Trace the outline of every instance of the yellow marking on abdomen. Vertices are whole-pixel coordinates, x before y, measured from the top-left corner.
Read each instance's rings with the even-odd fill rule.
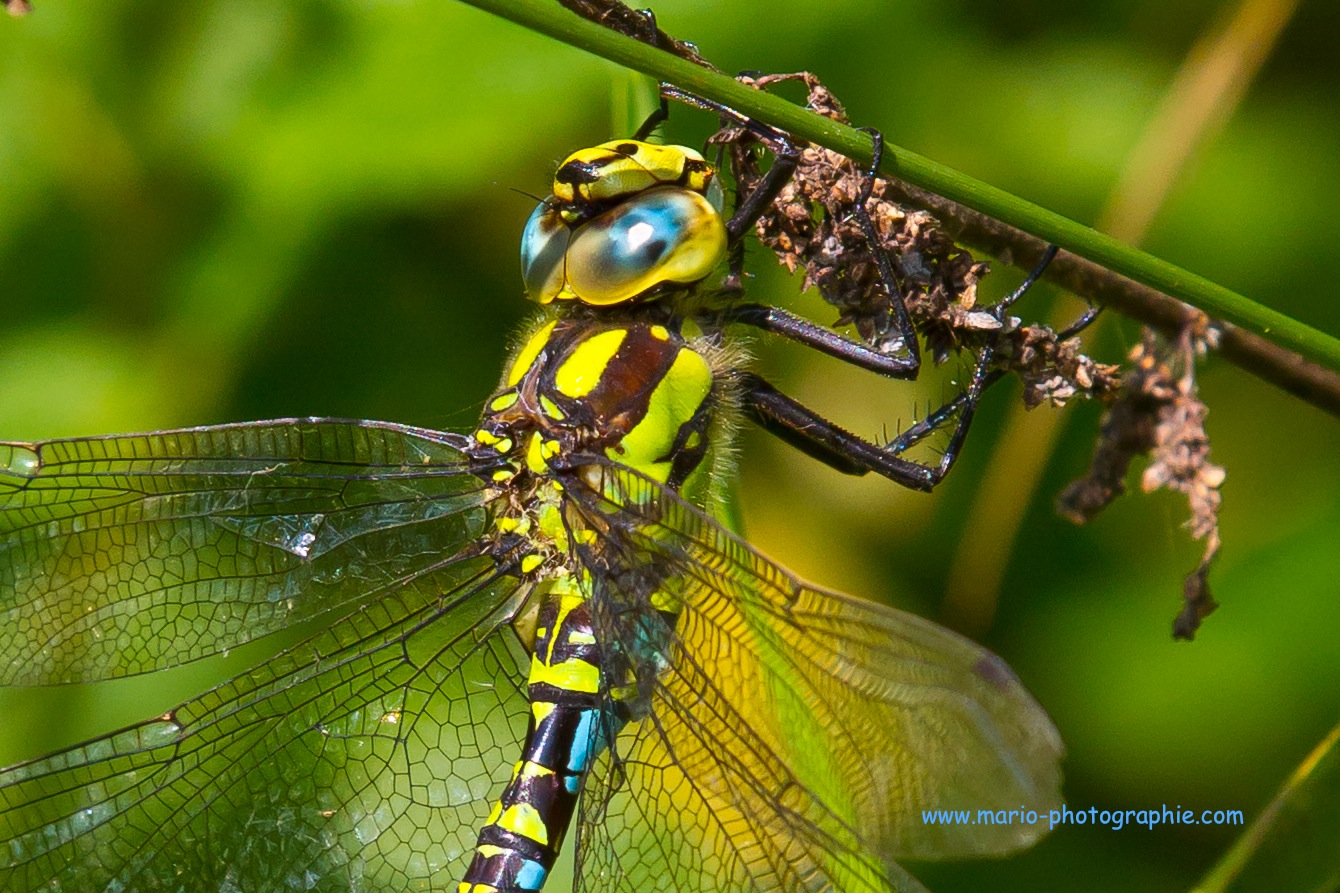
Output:
[[[518,777],[534,778],[535,777],[545,777],[554,775],[553,769],[532,761],[524,761],[518,765]]]
[[[574,659],[553,665],[547,665],[537,657],[533,657],[528,683],[532,685],[537,684],[548,684],[564,690],[595,694],[599,689],[600,671],[596,666],[584,660]]]
[[[525,837],[542,845],[549,845],[548,829],[536,808],[528,803],[522,802],[506,807],[496,824],[503,829]]]
[[[457,893],[499,893],[498,888],[491,885],[475,884],[464,882],[458,883]]]

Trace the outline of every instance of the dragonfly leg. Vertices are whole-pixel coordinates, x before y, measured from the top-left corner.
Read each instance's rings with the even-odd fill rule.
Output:
[[[646,141],[655,130],[663,123],[668,120],[669,110],[668,99],[662,95],[659,101],[659,106],[651,112],[639,127],[632,138],[638,141]]]
[[[916,356],[886,354],[864,342],[815,323],[781,308],[758,304],[738,304],[727,308],[722,315],[723,322],[745,324],[782,337],[843,361],[858,368],[901,380],[913,380],[919,375],[920,358]]]
[[[743,404],[760,426],[797,449],[843,473],[857,475],[875,472],[911,489],[930,491],[943,475],[924,465],[901,457],[840,427],[794,399],[782,393],[760,376],[750,373],[743,376]]]
[[[752,374],[744,377],[744,404],[762,427],[801,450],[840,471],[851,474],[877,473],[911,489],[930,490],[948,474],[958,457],[983,393],[1005,374],[991,366],[997,348],[989,341],[979,354],[968,389],[884,446],[868,441],[819,416],[816,412],[783,394],[761,377]],[[817,327],[803,330],[804,320],[777,322],[769,315],[760,327],[794,325],[798,331],[781,333],[836,357],[840,350],[856,353],[833,343],[837,335]],[[952,418],[955,425],[937,463],[929,465],[901,457],[902,452],[949,424]],[[1021,286],[989,310],[997,319],[1037,281],[1057,252],[1052,245]],[[1070,329],[1078,329],[1092,321],[1092,310]],[[773,308],[751,309],[747,311],[759,317]],[[866,358],[858,360],[842,357],[867,369]],[[820,337],[826,332],[831,338]]]
[[[879,273],[880,283],[888,299],[906,358],[906,367],[912,372],[906,378],[916,378],[921,362],[919,342],[887,250],[868,208],[883,160],[884,140],[882,133],[874,128],[858,128],[870,136],[872,141],[872,161],[866,172],[862,189],[855,203],[853,214],[860,226]]]
[[[669,106],[668,99],[663,90],[658,90],[659,96],[659,106],[644,121],[634,134],[633,139],[639,141],[645,141],[653,132],[661,124],[668,120],[669,114]],[[654,47],[661,48],[659,38],[660,34],[654,11],[648,8],[634,11],[635,15],[639,15],[648,23],[650,38],[647,42]]]
[[[946,453],[952,456],[966,436],[966,430],[976,404],[987,389],[1005,376],[1001,369],[987,370],[995,352],[995,345],[987,345],[979,359],[974,374],[973,386],[913,425],[887,444],[886,449],[896,454],[900,454],[932,434],[942,429],[950,420],[959,416]],[[988,311],[1002,320],[1005,311],[1036,283],[1057,254],[1057,246],[1050,244],[1035,267],[1017,289]],[[1091,305],[1078,319],[1055,336],[1058,341],[1064,341],[1077,335],[1093,323],[1102,311],[1102,307]],[[962,414],[967,410],[966,421]]]
[[[725,321],[746,324],[791,340],[841,360],[856,367],[900,380],[912,380],[918,376],[921,364],[919,344],[890,260],[881,243],[877,228],[867,209],[883,154],[883,137],[878,131],[867,129],[872,138],[872,163],[853,212],[863,232],[878,269],[881,287],[890,301],[903,353],[891,354],[876,349],[867,343],[811,322],[782,309],[765,305],[747,304],[731,306],[723,313]],[[785,157],[778,153],[778,161],[769,171],[763,183],[748,197],[733,221],[748,211],[753,214],[750,224],[762,211],[762,206],[753,208],[754,197],[761,197],[770,203],[794,171],[798,154]],[[786,175],[776,183],[770,182],[780,168]],[[795,153],[788,140],[783,140],[790,152]]]

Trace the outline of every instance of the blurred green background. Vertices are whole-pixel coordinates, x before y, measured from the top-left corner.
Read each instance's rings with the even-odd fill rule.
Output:
[[[573,148],[606,139],[625,75],[608,64],[453,2],[42,0],[27,20],[0,19],[0,438],[33,439],[295,415],[339,415],[462,429],[474,420],[526,308],[516,260],[518,232],[557,162]],[[1242,809],[1250,819],[1340,715],[1340,423],[1211,357],[1201,376],[1215,461],[1227,467],[1222,554],[1211,583],[1222,606],[1191,645],[1169,639],[1183,577],[1201,554],[1181,527],[1186,506],[1167,494],[1125,497],[1085,530],[1053,515],[1052,496],[1087,466],[1099,409],[1073,407],[1038,489],[1011,497],[1027,506],[984,641],[1008,659],[1056,720],[1069,746],[1066,794],[1072,807]],[[844,101],[856,123],[881,127],[889,139],[1085,222],[1093,222],[1188,48],[1228,10],[1218,2],[986,0],[668,0],[655,4],[661,25],[726,70],[815,70]],[[1339,332],[1335,199],[1340,193],[1340,72],[1334,53],[1340,6],[1320,0],[1302,4],[1235,115],[1180,175],[1145,244],[1151,251],[1329,332]],[[958,470],[934,496],[906,493],[887,481],[847,479],[752,433],[741,444],[742,502],[750,540],[811,580],[939,617],[953,561],[993,542],[996,530],[964,521],[984,477],[1012,474],[988,457],[1013,397],[1003,385],[987,402]],[[1016,859],[915,867],[932,890],[1187,890],[1241,830],[1228,827],[1066,828]],[[0,692],[0,762],[9,762],[161,710],[254,657],[254,646],[202,668],[89,689]],[[912,387],[848,374],[829,363],[760,343],[759,364],[785,388],[870,436],[953,392],[943,377]],[[1108,319],[1091,351],[1116,362],[1137,338],[1135,325]],[[794,301],[794,288],[755,251],[759,294]],[[712,126],[704,115],[677,109],[670,137],[697,142]],[[1044,317],[1050,298],[1041,288],[1022,314]],[[797,303],[827,323],[822,306]]]

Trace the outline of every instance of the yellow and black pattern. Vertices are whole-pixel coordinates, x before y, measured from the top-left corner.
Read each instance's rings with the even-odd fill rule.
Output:
[[[540,890],[552,867],[571,822],[583,779],[595,753],[602,749],[606,722],[602,694],[605,690],[600,664],[601,657],[586,595],[571,577],[563,577],[546,594],[539,611],[534,650],[527,685],[531,714],[522,752],[511,779],[481,831],[476,851],[458,893],[517,893]]]
[[[599,324],[574,320],[560,320],[545,324],[522,345],[504,380],[504,387],[490,399],[475,438],[505,454],[522,445],[531,472],[545,474],[550,459],[594,453],[632,468],[678,491],[700,464],[708,447],[713,408],[719,387],[710,359],[689,345],[681,334],[662,324],[634,322]]]
[[[497,521],[499,531],[535,530],[537,541],[556,545],[547,561],[538,549],[522,571],[542,578],[527,691],[531,714],[519,762],[481,831],[473,859],[460,884],[458,893],[522,893],[539,890],[548,876],[570,824],[585,775],[637,704],[638,680],[651,681],[675,610],[653,583],[640,586],[655,618],[651,630],[640,630],[624,648],[602,646],[591,611],[593,569],[609,561],[592,550],[597,536],[577,518],[554,518],[555,495],[564,490],[550,464],[614,460],[678,491],[701,463],[706,452],[713,407],[713,373],[708,361],[665,324],[630,322],[604,324],[559,320],[544,324],[522,344],[505,375],[503,386],[490,400],[474,439],[513,462],[513,473],[536,477],[537,499],[524,507],[521,519],[508,514]],[[576,541],[585,557],[577,563],[567,551]],[[533,528],[528,516],[539,505]]]
[[[678,186],[704,195],[720,190],[715,169],[695,150],[682,146],[664,146],[631,139],[611,141],[575,152],[562,162],[554,176],[553,195],[557,206],[569,224],[593,217],[601,209],[657,186]]]

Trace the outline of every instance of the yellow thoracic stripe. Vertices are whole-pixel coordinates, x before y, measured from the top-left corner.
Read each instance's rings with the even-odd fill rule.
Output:
[[[586,339],[571,351],[568,358],[555,373],[554,385],[559,392],[571,398],[584,397],[596,388],[607,367],[618,351],[627,335],[627,329],[617,328],[598,333]]]
[[[691,419],[710,393],[713,379],[711,369],[704,358],[692,350],[682,349],[649,398],[645,415],[620,441],[618,452],[610,456],[661,482],[666,482],[673,465],[669,459],[658,461],[663,457],[670,457],[681,427],[686,419]]]
[[[548,341],[557,322],[556,320],[548,323],[535,332],[516,355],[508,374],[507,387],[513,387],[521,381],[527,371],[533,364]]]

